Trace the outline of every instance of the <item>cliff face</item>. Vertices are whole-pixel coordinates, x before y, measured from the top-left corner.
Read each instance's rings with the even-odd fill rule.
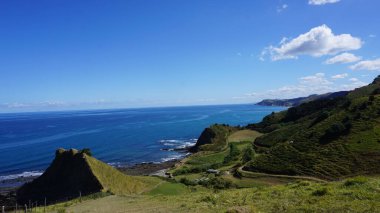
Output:
[[[191,147],[189,150],[190,152],[207,151],[219,151],[225,148],[227,144],[227,139],[229,135],[233,132],[237,130],[237,128],[226,125],[220,124],[222,125],[216,124],[204,129],[204,130],[199,137],[195,146]]]

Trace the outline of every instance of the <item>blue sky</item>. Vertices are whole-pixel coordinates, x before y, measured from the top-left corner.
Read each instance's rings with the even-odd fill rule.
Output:
[[[149,0],[95,1],[60,0],[0,1],[0,112],[35,111],[77,109],[170,106],[246,103],[252,103],[264,98],[288,98],[332,91],[351,89],[370,83],[380,70],[380,29],[379,0],[228,0],[193,0],[189,1],[167,0],[153,1]]]

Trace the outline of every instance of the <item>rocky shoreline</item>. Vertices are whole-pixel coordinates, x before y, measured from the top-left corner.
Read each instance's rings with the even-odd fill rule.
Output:
[[[124,173],[128,175],[138,176],[145,175],[153,175],[159,171],[171,168],[172,167],[180,161],[180,159],[174,159],[176,160],[172,160],[159,163],[155,163],[151,162],[147,163],[142,163],[138,164],[128,167],[122,167],[116,168],[119,170]]]

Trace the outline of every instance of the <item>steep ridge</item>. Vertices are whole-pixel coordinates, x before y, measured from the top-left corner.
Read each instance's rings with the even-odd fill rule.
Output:
[[[267,133],[254,141],[255,151],[261,154],[243,168],[249,171],[293,175],[306,175],[329,179],[335,179],[360,174],[369,174],[380,173],[380,168],[377,166],[380,162],[380,78],[378,77],[370,85],[356,89],[341,97],[311,101],[278,113],[273,113],[265,117],[261,123],[248,125],[247,128]]]
[[[305,103],[316,100],[325,99],[330,99],[344,96],[348,94],[348,91],[341,91],[337,92],[329,93],[318,95],[314,94],[306,97],[302,97],[289,99],[266,99],[256,103],[256,105],[267,106],[279,106],[292,107],[297,106],[303,103]]]

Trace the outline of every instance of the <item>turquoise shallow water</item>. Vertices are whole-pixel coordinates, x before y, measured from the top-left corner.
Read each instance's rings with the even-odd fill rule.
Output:
[[[17,177],[21,174],[26,175],[38,174],[46,168],[54,157],[55,150],[60,147],[67,148],[90,148],[94,156],[112,165],[125,165],[146,162],[160,162],[183,157],[185,153],[166,150],[193,145],[201,132],[206,127],[215,123],[224,123],[232,125],[245,125],[249,123],[260,121],[264,116],[274,111],[279,111],[285,109],[281,107],[272,107],[249,105],[221,105],[219,106],[202,106],[132,109],[80,111],[6,114],[0,114],[0,181],[6,179]]]

